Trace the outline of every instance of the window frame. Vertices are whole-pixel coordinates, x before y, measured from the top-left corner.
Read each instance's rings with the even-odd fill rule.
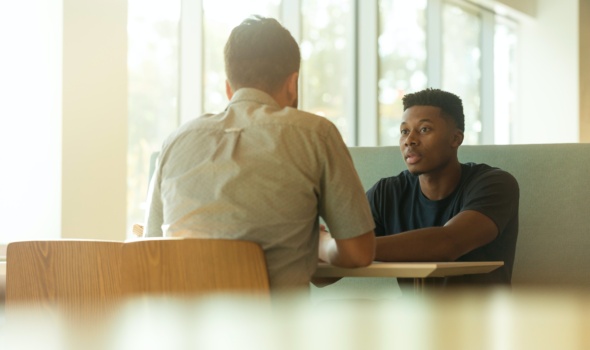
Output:
[[[379,0],[351,0],[355,9],[352,20],[356,33],[348,38],[353,42],[350,46],[356,52],[350,52],[354,64],[346,70],[354,79],[349,92],[352,97],[348,104],[346,113],[350,129],[346,138],[350,146],[377,146],[381,144],[379,134],[379,115],[378,94],[379,66],[377,38],[379,34],[378,16]],[[461,7],[471,12],[475,12],[482,18],[481,50],[482,54],[480,87],[482,132],[480,140],[480,144],[494,144],[494,35],[496,14],[489,9],[461,0],[427,0],[426,16],[428,24],[426,30],[428,56],[433,58],[427,60],[426,72],[429,87],[440,88],[442,84],[442,56],[444,48],[442,46],[442,6],[446,3]],[[181,0],[180,39],[180,70],[179,124],[207,112],[203,110],[203,89],[201,85],[203,74],[202,44],[203,32],[203,0]],[[297,42],[301,41],[301,31],[300,0],[282,0],[280,21],[292,34]]]

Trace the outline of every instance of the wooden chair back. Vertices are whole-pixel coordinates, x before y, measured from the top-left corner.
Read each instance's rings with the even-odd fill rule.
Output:
[[[125,242],[122,249],[122,292],[126,297],[140,294],[159,295],[195,296],[214,293],[246,293],[269,296],[269,280],[265,257],[262,249],[257,243],[247,241],[215,239],[177,238],[156,238]]]
[[[121,297],[120,280],[121,248],[123,242],[85,240],[45,240],[43,241],[25,241],[9,243],[7,249],[6,294],[6,305],[7,311],[14,307],[41,310],[57,309],[62,313],[81,315],[100,315],[109,310]]]

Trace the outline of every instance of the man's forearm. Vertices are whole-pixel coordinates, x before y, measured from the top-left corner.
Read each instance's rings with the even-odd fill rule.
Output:
[[[454,261],[471,251],[494,240],[498,234],[498,227],[490,218],[476,211],[466,210],[456,215],[443,226],[418,229],[383,237],[377,237],[376,261]]]
[[[452,240],[445,233],[443,227],[432,227],[430,228],[418,229],[388,236],[377,237],[375,261],[403,262],[414,261],[455,261],[459,256],[455,251]]]
[[[375,240],[373,230],[355,238],[340,240],[335,240],[327,233],[321,234],[319,252],[320,259],[336,266],[347,267],[351,268],[365,266],[369,265],[374,260],[375,244]]]

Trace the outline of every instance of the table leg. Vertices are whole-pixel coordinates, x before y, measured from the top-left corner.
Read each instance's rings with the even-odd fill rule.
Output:
[[[414,293],[417,294],[421,294],[424,292],[425,282],[425,278],[414,278]]]

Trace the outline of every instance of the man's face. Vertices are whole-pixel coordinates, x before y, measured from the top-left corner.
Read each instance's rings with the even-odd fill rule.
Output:
[[[436,172],[445,168],[456,155],[457,149],[463,139],[463,134],[456,126],[452,119],[443,115],[442,111],[439,107],[427,106],[414,106],[407,109],[402,116],[402,122],[400,126],[400,148],[408,169],[413,174],[418,175]]]

